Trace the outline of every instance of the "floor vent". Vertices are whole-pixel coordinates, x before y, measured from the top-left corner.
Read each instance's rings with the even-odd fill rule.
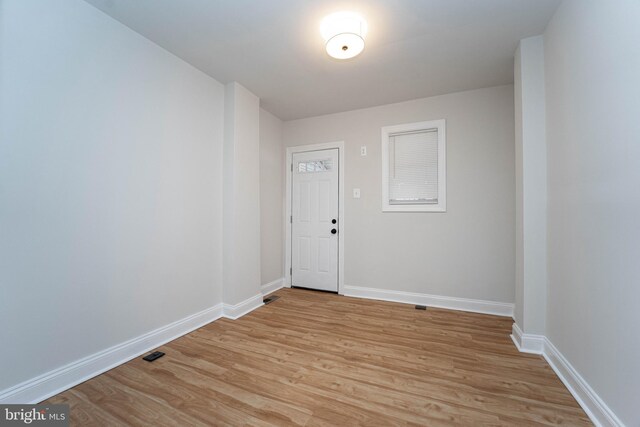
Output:
[[[281,297],[277,296],[271,296],[264,299],[263,300],[264,305],[269,304],[275,301]]]
[[[158,351],[156,351],[152,353],[144,357],[143,356],[143,360],[150,362],[151,362],[165,355],[165,353]]]
[[[415,308],[417,310],[426,310],[427,308],[426,306],[422,305],[416,305]]]

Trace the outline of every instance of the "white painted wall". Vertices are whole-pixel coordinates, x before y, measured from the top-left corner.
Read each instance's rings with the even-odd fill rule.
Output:
[[[523,207],[522,142],[522,85],[520,48],[518,47],[514,56],[514,114],[515,136],[515,199],[516,203],[515,210],[515,240],[516,244],[515,263],[515,290],[514,319],[517,324],[522,325],[524,320],[523,312],[524,298],[524,270],[523,266],[524,256],[523,233]]]
[[[0,390],[215,305],[221,301],[223,86],[81,0],[43,1],[20,0],[0,2],[0,258]]]
[[[640,92],[638,77],[640,73],[640,2],[633,0],[600,1],[594,0],[567,0],[562,3],[544,34],[545,53],[548,159],[548,270],[549,274],[547,336],[627,426],[640,426],[639,398],[640,394],[640,335],[637,330],[640,323],[640,261]]]
[[[260,167],[260,204],[261,222],[260,226],[261,238],[261,283],[266,284],[282,278],[284,274],[283,269],[283,207],[284,171],[282,148],[282,122],[279,118],[261,108],[259,113]]]
[[[514,299],[515,233],[514,112],[513,86],[502,86],[452,94],[342,113],[284,122],[283,139],[285,147],[344,140],[346,153],[345,173],[346,199],[345,285],[513,303]],[[447,213],[382,213],[381,208],[381,127],[391,125],[443,118],[447,120]],[[358,199],[351,198],[352,188],[360,188],[362,197]],[[361,145],[367,145],[368,156],[360,157]]]
[[[547,157],[545,130],[545,93],[543,36],[537,36],[521,40],[515,56],[515,76],[516,176],[516,294],[515,316],[518,325],[525,334],[544,335],[545,331],[547,275],[547,171],[546,167]]]
[[[259,131],[259,98],[238,83],[232,82],[225,86],[224,170],[223,271],[223,299],[225,304],[235,305],[260,295],[261,276],[260,245],[260,156]]]

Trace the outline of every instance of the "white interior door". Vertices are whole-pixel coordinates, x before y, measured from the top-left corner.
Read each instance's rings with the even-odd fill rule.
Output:
[[[292,261],[292,286],[338,292],[338,234],[339,230],[338,217],[339,175],[339,154],[338,149],[327,149],[293,154],[292,189]]]

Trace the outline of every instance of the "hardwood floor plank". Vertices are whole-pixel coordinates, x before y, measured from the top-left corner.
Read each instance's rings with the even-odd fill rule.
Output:
[[[253,425],[344,426],[357,425],[452,426],[583,426],[592,425],[586,415],[541,356],[520,354],[509,338],[512,320],[502,317],[430,308],[426,311],[415,310],[412,305],[360,299],[304,290],[282,289],[276,293],[282,298],[235,321],[221,319],[163,346],[165,356],[152,363],[136,359],[51,398],[49,403],[70,403],[72,425]]]

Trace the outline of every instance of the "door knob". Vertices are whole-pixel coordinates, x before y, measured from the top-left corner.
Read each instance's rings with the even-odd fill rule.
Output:
[[[331,223],[332,221],[332,224],[336,224],[337,220],[336,219],[332,219]]]
[[[337,233],[337,229],[333,228],[331,231],[332,234],[336,234]]]

